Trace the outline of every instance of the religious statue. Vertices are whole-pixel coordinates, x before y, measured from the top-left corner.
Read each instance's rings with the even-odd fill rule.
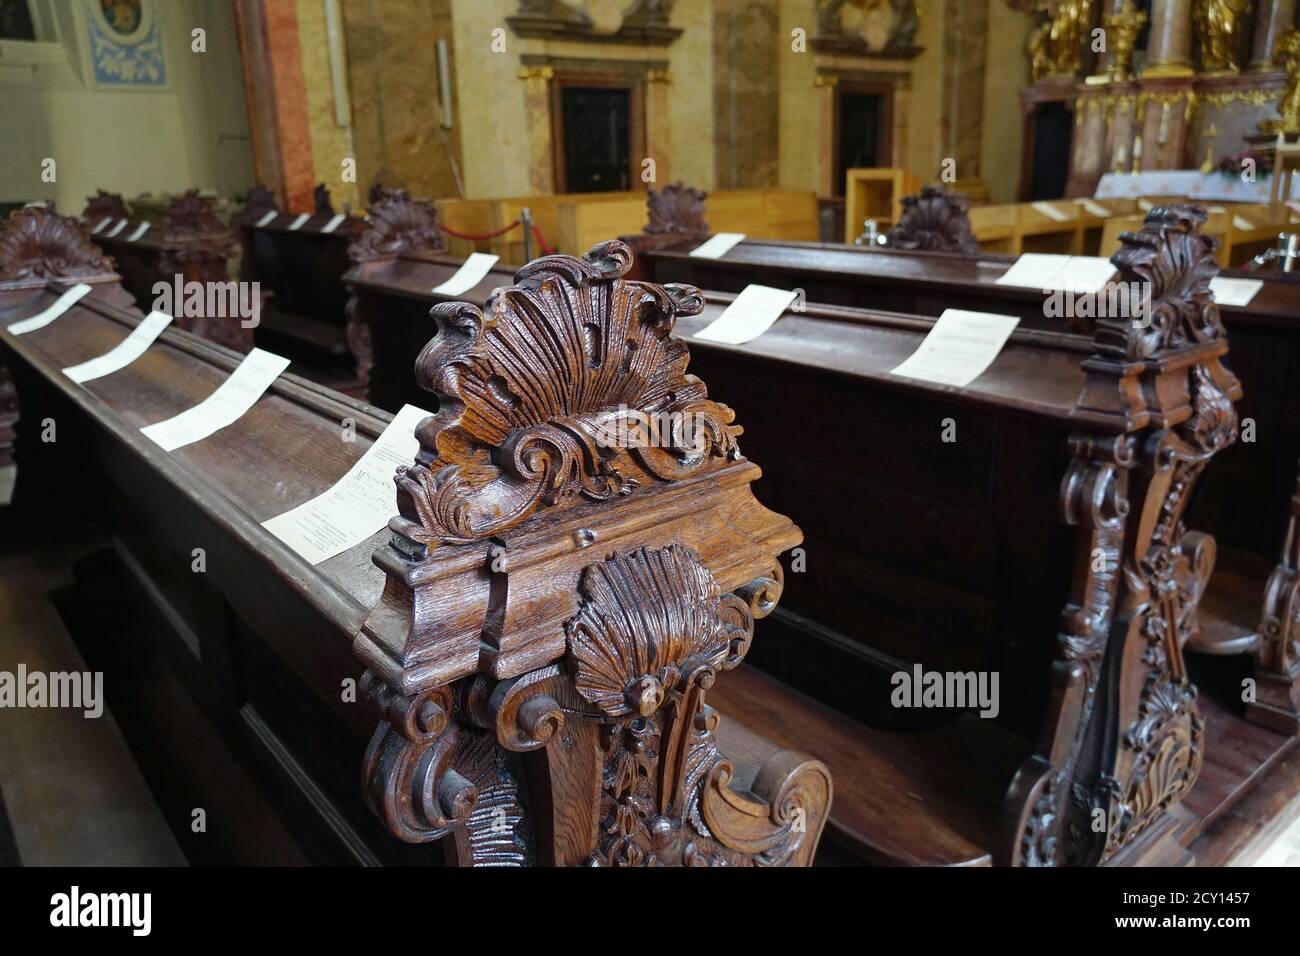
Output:
[[[1236,50],[1243,26],[1244,18],[1249,9],[1249,0],[1194,0],[1193,17],[1200,52],[1202,72],[1239,72]]]
[[[1082,48],[1090,26],[1092,0],[1009,0],[1009,6],[1020,11],[1037,13],[1044,18],[1029,40],[1032,72],[1034,82],[1053,76],[1068,76],[1077,74],[1081,67]]]
[[[1126,81],[1131,78],[1131,62],[1137,38],[1149,19],[1146,12],[1136,8],[1133,0],[1125,0],[1119,11],[1104,17],[1102,23],[1107,41],[1110,45],[1112,57],[1109,70],[1109,78],[1113,81]]]
[[[1282,65],[1286,72],[1287,78],[1284,90],[1278,105],[1280,119],[1260,124],[1260,130],[1271,134],[1278,133],[1291,134],[1300,133],[1300,30],[1290,29],[1278,37],[1274,52],[1274,60]]]

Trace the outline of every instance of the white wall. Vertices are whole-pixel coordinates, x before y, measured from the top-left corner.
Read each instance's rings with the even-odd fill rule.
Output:
[[[63,213],[78,214],[97,187],[131,197],[143,192],[168,192],[197,187],[229,195],[247,188],[254,180],[233,6],[228,0],[145,0],[156,3],[163,35],[168,86],[165,90],[98,89],[94,83],[82,0],[48,0],[56,13],[57,35],[50,44],[0,43],[0,201],[53,198]],[[207,52],[191,53],[190,31],[200,25],[207,31]],[[42,160],[55,159],[56,182],[41,182]]]

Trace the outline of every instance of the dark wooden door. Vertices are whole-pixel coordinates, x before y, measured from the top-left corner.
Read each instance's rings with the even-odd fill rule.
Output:
[[[568,86],[561,93],[565,192],[598,192],[627,190],[631,188],[629,178],[630,168],[631,92],[628,88]]]
[[[870,168],[890,165],[885,151],[886,139],[884,95],[873,93],[844,91],[839,97],[838,134],[838,167],[835,182],[837,195],[843,194],[847,170],[853,168]]]

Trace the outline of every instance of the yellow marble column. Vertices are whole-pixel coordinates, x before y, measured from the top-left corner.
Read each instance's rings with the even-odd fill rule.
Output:
[[[542,195],[553,193],[555,181],[554,168],[554,151],[551,109],[551,82],[554,76],[554,68],[548,65],[536,66],[520,66],[518,76],[525,84],[525,114],[527,126],[529,193]]]
[[[818,90],[817,105],[818,118],[817,125],[817,143],[832,144],[835,131],[835,115],[836,93],[839,77],[832,74],[819,74],[813,81]],[[833,150],[828,148],[818,150],[817,161],[817,195],[822,196],[835,196]]]
[[[672,142],[669,100],[669,88],[671,77],[667,69],[649,69],[645,76],[645,120],[647,157],[655,161],[655,182],[646,184],[633,184],[635,189],[646,185],[656,189],[672,182],[671,169]]]
[[[1191,57],[1192,21],[1192,0],[1153,0],[1148,38],[1147,63],[1142,72],[1143,77],[1189,76],[1193,74]]]

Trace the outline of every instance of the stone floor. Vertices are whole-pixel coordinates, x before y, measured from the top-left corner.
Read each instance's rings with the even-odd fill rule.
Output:
[[[0,861],[31,866],[127,866],[182,865],[186,862],[110,712],[88,719],[81,710],[53,708],[0,710],[0,832]],[[31,672],[84,672],[86,665],[47,594],[72,579],[68,570],[78,554],[63,545],[0,555],[0,671],[15,673],[20,662]],[[4,860],[6,847],[17,859]]]

